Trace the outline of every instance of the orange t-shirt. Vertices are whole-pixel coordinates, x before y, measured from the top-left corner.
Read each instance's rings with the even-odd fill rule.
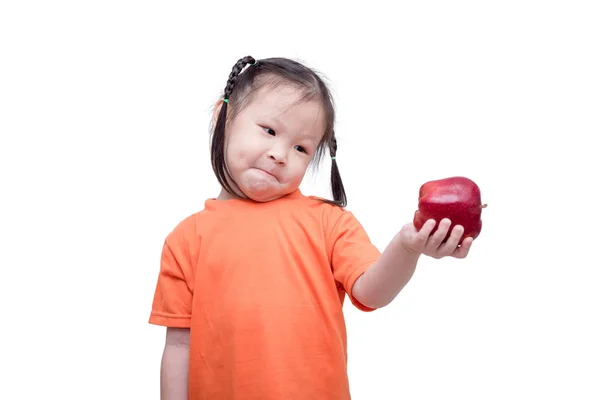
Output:
[[[291,399],[350,400],[347,370],[347,339],[342,307],[345,294],[362,311],[373,311],[355,300],[351,294],[356,279],[381,255],[351,212],[304,195],[298,190],[286,197],[267,203],[256,203],[249,200],[207,200],[203,210],[181,221],[167,237],[163,248],[160,270],[149,323],[170,327],[190,328],[189,385],[189,400],[272,400]]]

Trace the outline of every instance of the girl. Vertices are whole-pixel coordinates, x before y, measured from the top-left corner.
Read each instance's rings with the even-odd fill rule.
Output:
[[[421,254],[438,258],[446,256],[465,258],[473,240],[467,239],[458,247],[463,228],[456,226],[447,242],[442,243],[451,223],[447,220],[441,221],[439,229],[430,237],[436,221],[430,221],[418,232],[411,223],[405,225],[391,241],[383,253],[379,252],[352,213],[345,210],[346,196],[335,158],[337,150],[334,128],[334,110],[329,90],[316,73],[295,61],[279,58],[259,60],[244,56],[233,67],[221,100],[215,106],[211,150],[212,166],[222,189],[218,197],[205,200],[204,209],[180,222],[166,238],[162,252],[160,269],[149,323],[168,327],[161,368],[161,398],[199,400],[350,399],[347,371],[346,334],[342,307],[345,296],[360,310],[371,311],[389,304],[410,279]],[[304,195],[298,189],[310,162],[319,162],[327,148],[332,158],[331,180],[333,201]]]

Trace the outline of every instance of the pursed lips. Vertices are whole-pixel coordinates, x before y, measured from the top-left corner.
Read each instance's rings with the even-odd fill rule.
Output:
[[[272,173],[266,170],[261,168],[256,168],[259,170],[272,177],[278,181],[279,183],[279,179]]]

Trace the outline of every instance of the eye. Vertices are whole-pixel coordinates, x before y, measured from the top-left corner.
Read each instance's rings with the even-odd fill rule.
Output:
[[[308,154],[307,150],[304,147],[300,146],[295,146],[295,149],[301,152]]]
[[[267,127],[263,127],[264,130],[270,135],[275,136],[276,133],[275,132],[273,129]]]

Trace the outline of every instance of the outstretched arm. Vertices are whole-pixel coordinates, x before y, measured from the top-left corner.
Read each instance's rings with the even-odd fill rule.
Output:
[[[393,300],[409,281],[413,275],[420,257],[423,254],[436,258],[441,258],[447,256],[462,258],[466,257],[472,242],[471,238],[466,238],[458,248],[458,243],[464,231],[463,227],[458,225],[453,229],[450,237],[446,242],[442,243],[452,222],[445,218],[432,236],[431,233],[435,226],[435,220],[428,220],[419,232],[412,223],[404,226],[401,230],[391,241],[380,257],[356,282],[353,288],[352,293],[355,298],[367,307],[378,308],[386,306]]]

